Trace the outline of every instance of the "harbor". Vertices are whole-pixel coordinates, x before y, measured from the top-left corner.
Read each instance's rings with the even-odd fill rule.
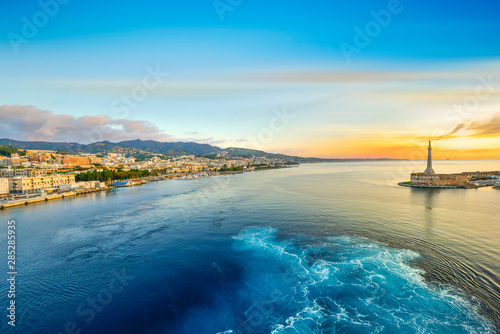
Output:
[[[500,171],[484,171],[466,172],[446,174],[444,173],[436,173],[433,168],[432,161],[432,150],[431,141],[429,141],[428,150],[427,167],[424,172],[418,173],[411,173],[411,181],[399,182],[398,186],[421,188],[459,189],[470,189],[484,187],[500,187]]]
[[[119,180],[111,181],[109,185],[100,184],[101,186],[94,188],[87,188],[77,187],[70,191],[58,192],[50,194],[45,193],[23,194],[13,194],[0,200],[0,210],[3,210],[15,207],[44,203],[53,200],[69,198],[81,195],[97,192],[111,190],[115,188],[130,187],[136,187],[150,182],[159,181],[171,180],[175,181],[180,180],[193,180],[216,176],[243,174],[245,171],[225,171],[223,172],[206,172],[173,176],[175,175],[164,175],[150,176],[139,179]],[[279,167],[282,168],[290,168],[288,167]]]

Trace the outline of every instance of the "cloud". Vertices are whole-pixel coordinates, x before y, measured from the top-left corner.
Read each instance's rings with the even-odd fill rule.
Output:
[[[182,141],[187,142],[194,142],[204,144],[208,144],[213,146],[217,146],[226,143],[226,140],[224,139],[216,139],[212,137],[186,137],[188,138],[183,138]],[[197,131],[196,134],[198,134]]]
[[[473,137],[500,137],[500,113],[496,113],[490,120],[484,121],[475,121],[471,122],[471,124],[467,126],[467,130],[473,131]]]
[[[67,114],[55,114],[48,110],[41,109],[34,106],[14,105],[1,105],[0,110],[0,137],[5,137],[23,140],[42,141],[58,141],[88,143],[105,140],[116,141],[135,139],[148,139],[162,141],[172,141],[174,138],[149,122],[121,119],[114,120],[104,115],[75,117]]]
[[[466,128],[466,125],[463,123],[458,123],[452,131],[446,134],[438,136],[433,136],[429,137],[423,136],[416,138],[420,141],[424,140],[424,141],[429,139],[433,141],[435,141],[449,139],[460,137],[456,133],[462,129]]]
[[[316,71],[305,71],[281,71],[254,73],[248,76],[247,80],[253,80],[270,82],[289,83],[331,83],[372,82],[381,82],[392,81],[399,82],[403,81],[438,80],[451,80],[476,78],[477,74],[473,72],[447,71],[354,71],[342,71],[338,70]]]
[[[224,139],[219,139],[217,140],[212,138],[209,140],[204,142],[204,143],[209,144],[214,146],[218,146],[222,144],[224,144],[228,141]]]
[[[194,136],[200,134],[196,131],[184,131],[184,133],[182,134],[190,136]]]
[[[423,140],[427,139],[438,140],[450,139],[460,137],[473,137],[477,138],[494,137],[500,137],[500,113],[496,113],[498,114],[494,114],[492,118],[488,120],[482,120],[470,121],[457,124],[454,129],[450,132],[444,135],[431,137],[432,138],[424,137],[419,137],[418,140]],[[469,132],[462,135],[456,134],[462,129]]]

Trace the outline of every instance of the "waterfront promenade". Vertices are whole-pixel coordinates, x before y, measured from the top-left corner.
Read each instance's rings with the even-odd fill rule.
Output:
[[[52,200],[61,199],[78,196],[79,195],[96,192],[108,190],[113,189],[113,187],[102,187],[104,188],[90,189],[76,191],[72,191],[42,196],[38,196],[29,198],[23,198],[12,200],[0,200],[0,210],[2,210],[14,207],[27,205],[45,202]]]
[[[0,200],[0,210],[3,210],[15,207],[47,202],[51,200],[62,199],[95,192],[110,190],[121,187],[138,186],[153,181],[176,180],[190,180],[216,176],[240,174],[244,173],[244,171],[225,171],[223,172],[207,172],[190,174],[172,175],[166,175],[150,176],[139,179],[118,180],[112,181],[109,186],[98,188],[63,192],[47,195],[39,195],[32,197],[19,198],[12,200],[8,200],[6,199]],[[112,185],[118,181],[119,185]],[[131,185],[121,185],[122,183]],[[291,168],[289,167],[279,167],[282,168]],[[258,169],[262,171],[267,169]]]

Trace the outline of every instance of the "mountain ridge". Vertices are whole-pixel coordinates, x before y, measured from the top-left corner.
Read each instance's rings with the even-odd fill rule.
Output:
[[[231,158],[237,157],[248,158],[252,157],[271,158],[275,158],[298,162],[329,162],[352,161],[393,160],[388,158],[374,159],[326,159],[320,158],[292,156],[276,153],[270,153],[259,150],[244,148],[231,147],[223,149],[217,146],[192,142],[162,142],[151,140],[144,140],[138,139],[122,141],[115,143],[108,141],[104,141],[87,144],[82,144],[74,142],[27,141],[23,141],[6,138],[0,138],[0,146],[12,146],[20,149],[66,151],[73,154],[84,153],[92,154],[117,152],[131,155],[138,154],[159,154],[168,156],[189,155],[220,155]]]

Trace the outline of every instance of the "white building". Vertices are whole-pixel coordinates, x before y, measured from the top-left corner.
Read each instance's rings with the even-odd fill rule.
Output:
[[[42,191],[54,191],[59,189],[59,185],[66,184],[70,184],[75,182],[75,174],[63,174],[59,175],[55,175],[44,176],[34,177],[17,177],[9,179],[9,189],[12,194],[38,193]]]
[[[0,169],[0,177],[3,178],[11,178],[23,176],[26,177],[31,177],[46,176],[46,171],[42,170],[30,169],[12,169],[8,168],[10,169]]]
[[[91,190],[96,189],[103,188],[106,186],[104,182],[96,181],[84,181],[80,182],[75,182],[67,184],[60,184],[58,187],[59,192],[64,192],[82,190]]]
[[[9,194],[9,183],[8,179],[4,178],[0,179],[0,196],[4,196]]]
[[[12,163],[10,158],[1,158],[0,161],[0,166],[7,167],[12,166]]]

